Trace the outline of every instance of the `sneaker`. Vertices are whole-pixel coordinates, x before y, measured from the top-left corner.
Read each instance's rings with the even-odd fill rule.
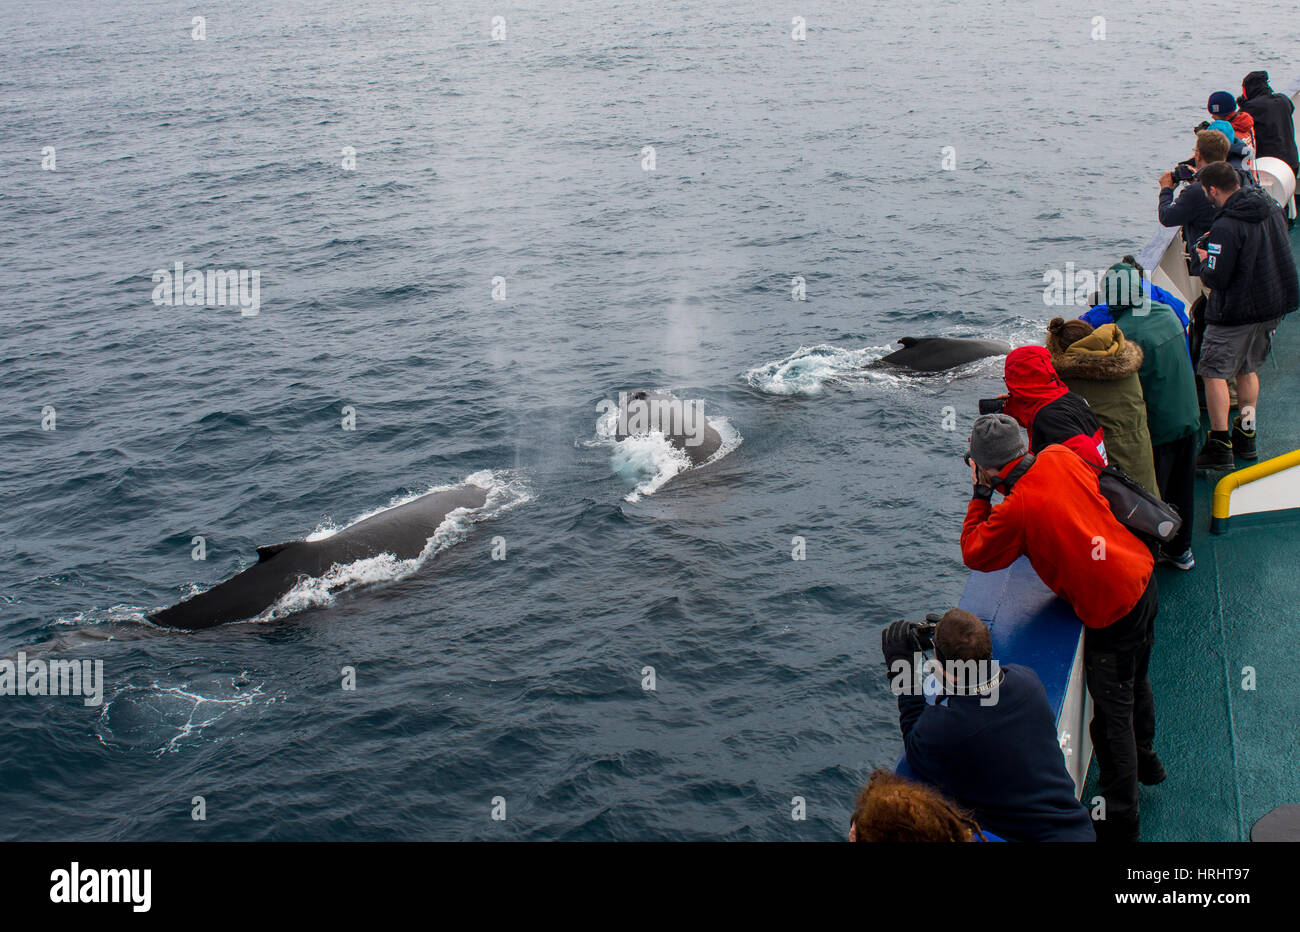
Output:
[[[1138,778],[1140,783],[1147,786],[1154,786],[1164,781],[1167,775],[1163,765],[1154,751],[1138,748]]]
[[[1232,471],[1235,467],[1235,462],[1233,452],[1233,446],[1231,442],[1216,439],[1209,435],[1196,460],[1196,469],[1203,470]]]
[[[1183,571],[1191,570],[1195,565],[1195,561],[1192,550],[1188,548],[1182,554],[1175,556],[1170,555],[1162,550],[1159,555],[1159,562],[1165,565],[1169,565]]]
[[[1236,456],[1249,460],[1257,460],[1256,441],[1256,430],[1244,431],[1241,426],[1241,417],[1234,418],[1231,434],[1231,439],[1233,451]]]

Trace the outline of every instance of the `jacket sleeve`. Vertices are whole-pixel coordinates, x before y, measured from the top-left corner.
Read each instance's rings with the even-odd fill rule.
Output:
[[[1177,227],[1182,226],[1192,219],[1194,212],[1194,206],[1188,196],[1190,185],[1180,195],[1176,202],[1173,197],[1173,189],[1167,188],[1162,188],[1159,195],[1159,203],[1158,214],[1161,225],[1165,227]]]
[[[1152,284],[1147,280],[1152,299],[1168,305],[1172,309],[1182,322],[1185,328],[1188,323],[1188,318],[1185,311],[1186,305],[1181,299],[1156,285]]]
[[[974,497],[970,502],[961,533],[961,548],[964,564],[972,570],[990,572],[1009,566],[1024,553],[1023,531],[1017,500],[1014,495],[1007,498],[996,509],[986,500]]]
[[[1095,329],[1106,324],[1115,322],[1114,321],[1107,304],[1100,304],[1093,307],[1082,315],[1078,318],[1086,322]]]
[[[927,705],[925,698],[921,695],[899,694],[898,699],[900,729],[906,745],[914,727],[920,718]]]
[[[903,725],[904,752],[910,767],[921,781],[937,787],[943,792],[944,776],[953,773],[945,757],[953,744],[948,738],[946,724],[942,719],[942,710],[927,705],[921,697],[909,697],[915,700],[915,705],[909,704],[906,713],[900,697],[900,719],[905,719],[910,712],[911,722]]]
[[[1209,232],[1207,242],[1207,259],[1199,263],[1199,276],[1205,285],[1213,289],[1225,289],[1232,278],[1237,260],[1237,242],[1236,231],[1225,224],[1216,224]]]

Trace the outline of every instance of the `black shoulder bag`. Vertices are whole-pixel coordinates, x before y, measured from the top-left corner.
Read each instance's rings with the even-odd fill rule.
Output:
[[[1108,503],[1116,519],[1142,541],[1149,545],[1168,542],[1176,535],[1183,521],[1175,508],[1151,493],[1113,464],[1102,467],[1087,463],[1098,472],[1099,490]],[[1009,494],[1016,481],[1034,464],[1035,456],[1027,453],[1018,465],[1001,483]]]

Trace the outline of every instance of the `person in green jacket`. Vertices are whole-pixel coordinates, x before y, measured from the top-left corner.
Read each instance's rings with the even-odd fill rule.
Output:
[[[1155,471],[1144,396],[1138,374],[1144,358],[1143,351],[1136,343],[1126,340],[1121,330],[1113,322],[1094,329],[1084,320],[1065,321],[1058,317],[1049,324],[1046,345],[1057,373],[1069,389],[1085,398],[1101,426],[1108,461],[1122,470],[1153,494],[1160,495]]]
[[[1195,470],[1201,426],[1195,379],[1185,345],[1181,323],[1170,306],[1150,299],[1141,289],[1142,274],[1129,263],[1113,264],[1102,280],[1103,294],[1108,297],[1111,314],[1128,339],[1141,347],[1145,357],[1138,374],[1143,390],[1154,463],[1161,499],[1176,508],[1184,520],[1177,536],[1161,549],[1160,560],[1187,571],[1195,565],[1190,545],[1193,520]]]

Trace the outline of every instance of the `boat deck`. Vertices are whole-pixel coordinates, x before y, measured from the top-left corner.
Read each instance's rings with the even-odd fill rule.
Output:
[[[1210,534],[1211,495],[1221,472],[1199,477],[1193,547],[1197,565],[1188,573],[1161,566],[1157,571],[1160,600],[1150,674],[1157,707],[1157,749],[1169,775],[1163,784],[1141,788],[1141,820],[1143,841],[1245,841],[1253,823],[1276,805],[1300,802],[1300,744],[1294,738],[1300,712],[1300,520],[1234,524],[1225,535]],[[1272,357],[1261,372],[1258,443],[1261,460],[1300,448],[1300,315],[1289,315],[1275,335]],[[1086,803],[1097,793],[1095,756],[1083,798]],[[1254,670],[1254,689],[1243,688],[1246,667]],[[1299,225],[1291,238],[1293,252],[1300,256]]]

